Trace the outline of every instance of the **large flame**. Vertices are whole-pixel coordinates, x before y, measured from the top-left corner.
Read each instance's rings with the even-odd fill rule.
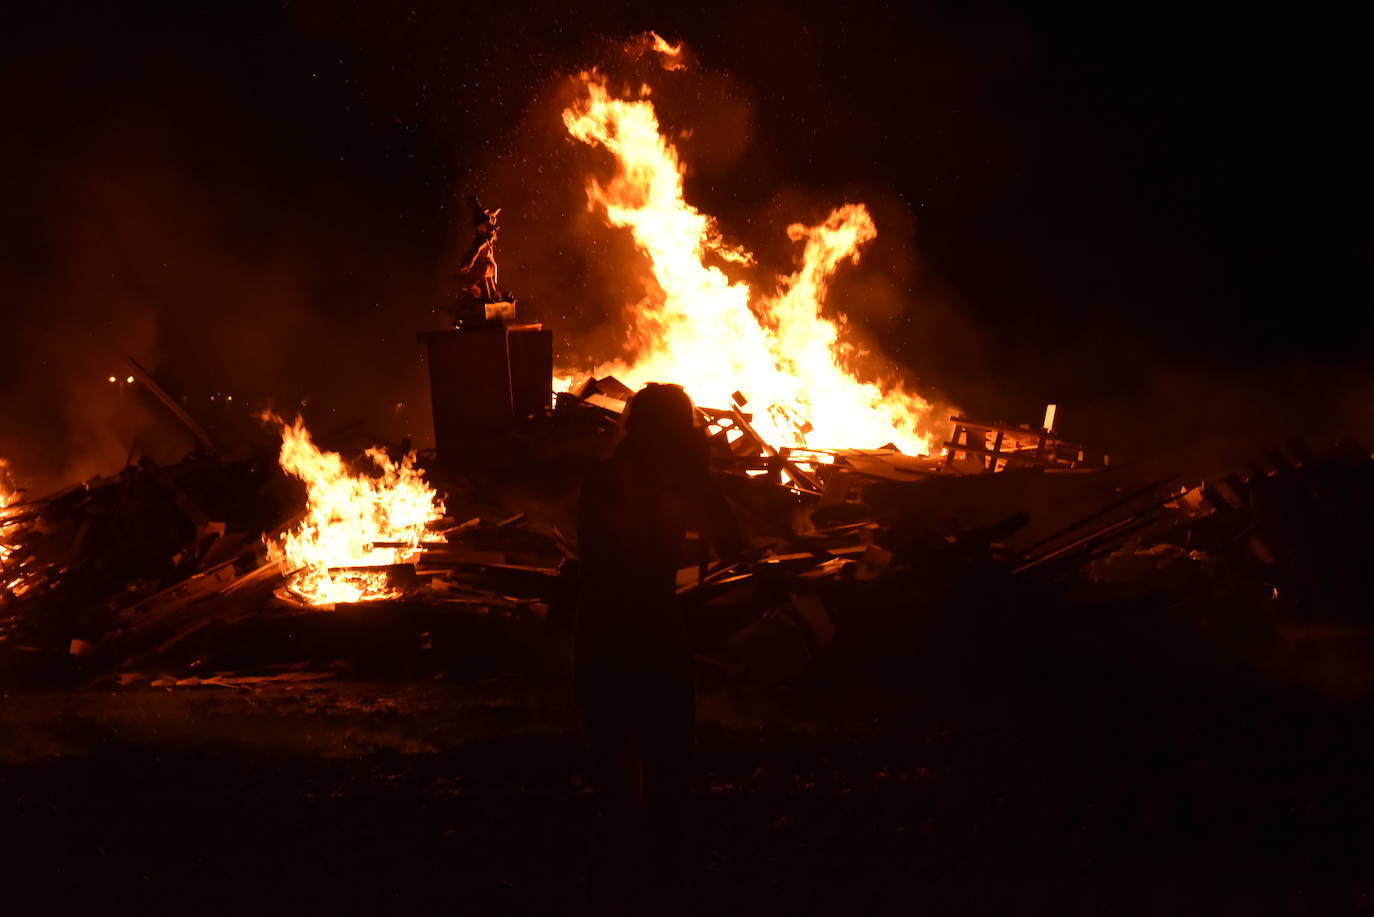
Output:
[[[616,158],[617,172],[607,185],[592,179],[587,190],[590,206],[603,208],[608,224],[629,229],[638,248],[648,260],[658,287],[640,304],[629,338],[635,357],[597,366],[596,375],[612,374],[636,390],[649,381],[680,382],[699,404],[726,407],[737,389],[748,397],[757,431],[771,443],[874,448],[891,442],[908,455],[929,452],[930,435],[921,428],[932,406],[897,383],[885,386],[858,380],[846,364],[852,349],[842,342],[838,325],[821,313],[830,282],[839,265],[858,260],[859,248],[877,235],[872,219],[863,204],[845,204],[817,226],[789,226],[789,237],[803,244],[801,264],[794,274],[779,277],[776,291],[763,294],[728,276],[713,260],[751,261],[751,254],[724,243],[711,218],[684,201],[684,167],[675,148],[664,136],[650,100],[613,98],[599,74],[585,73],[582,100],[563,112],[564,124],[575,139],[608,150]]]
[[[414,465],[414,453],[395,463],[383,449],[369,449],[365,454],[377,471],[376,475],[356,474],[348,468],[339,454],[318,449],[299,416],[292,425],[282,424],[281,468],[307,484],[307,507],[304,520],[278,544],[268,541],[269,556],[285,563],[294,573],[287,587],[309,605],[369,601],[397,596],[386,572],[361,569],[403,563],[410,559],[423,541],[443,541],[442,537],[427,531],[426,524],[444,516],[444,504]]]

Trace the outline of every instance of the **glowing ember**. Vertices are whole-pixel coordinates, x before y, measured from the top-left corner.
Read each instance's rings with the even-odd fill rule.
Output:
[[[575,139],[607,150],[616,158],[617,172],[607,185],[591,180],[587,190],[590,206],[602,208],[609,225],[629,229],[640,252],[648,259],[658,286],[640,305],[629,335],[634,358],[598,365],[596,376],[613,375],[634,389],[650,381],[680,382],[699,404],[727,407],[736,389],[748,395],[757,432],[774,444],[874,447],[892,443],[907,454],[928,453],[932,431],[924,428],[932,406],[899,384],[883,385],[859,381],[846,365],[853,349],[841,341],[838,325],[821,314],[830,281],[841,263],[857,261],[859,248],[877,235],[873,222],[863,204],[845,204],[817,226],[793,225],[786,231],[803,246],[801,265],[792,275],[779,277],[777,291],[766,295],[730,278],[709,260],[752,261],[751,254],[723,242],[711,218],[683,200],[683,165],[674,146],[665,139],[650,101],[613,98],[599,74],[585,73],[583,100],[563,112],[564,124]]]
[[[426,524],[444,516],[443,503],[415,466],[413,452],[396,464],[382,449],[370,449],[364,454],[375,467],[377,475],[353,473],[338,454],[319,450],[299,417],[292,426],[275,419],[282,427],[281,468],[307,485],[307,508],[304,520],[294,530],[283,535],[281,544],[268,543],[269,555],[294,572],[287,589],[309,605],[378,600],[397,596],[386,572],[363,569],[407,562],[425,541],[443,541],[442,537],[426,531]]]

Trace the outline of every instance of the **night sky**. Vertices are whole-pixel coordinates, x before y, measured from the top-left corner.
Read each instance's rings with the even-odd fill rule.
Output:
[[[1355,22],[1306,14],[1226,16],[1161,6],[1036,14],[999,5],[670,5],[656,12],[626,6],[251,3],[27,11],[9,20],[0,80],[5,119],[0,297],[7,327],[0,356],[0,448],[28,479],[55,484],[119,467],[132,446],[156,454],[167,423],[136,394],[105,382],[128,352],[148,363],[210,425],[232,425],[245,404],[300,410],[321,427],[362,417],[379,435],[428,437],[428,409],[414,332],[438,326],[453,260],[469,238],[462,196],[474,190],[503,208],[502,281],[522,295],[523,316],[548,322],[569,354],[588,325],[618,309],[612,239],[590,237],[579,209],[590,152],[558,140],[557,105],[568,74],[613,62],[623,41],[649,28],[689,45],[694,71],[665,92],[661,115],[670,128],[694,130],[683,146],[690,198],[777,271],[791,270],[784,226],[855,198],[871,205],[880,236],[832,297],[925,389],[981,416],[1034,422],[1045,401],[1058,401],[1064,431],[1132,456],[1202,450],[1224,462],[1298,432],[1320,438],[1370,431],[1368,163],[1366,88]]]

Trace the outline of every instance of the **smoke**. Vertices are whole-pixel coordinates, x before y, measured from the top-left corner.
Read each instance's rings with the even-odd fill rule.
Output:
[[[1139,391],[1085,398],[1063,409],[1066,423],[1151,476],[1179,473],[1190,479],[1214,479],[1229,472],[1243,472],[1249,461],[1264,464],[1266,451],[1284,448],[1289,438],[1302,438],[1318,456],[1328,454],[1343,441],[1359,442],[1366,450],[1374,447],[1374,368],[1328,365],[1299,361],[1287,361],[1274,365],[1224,369],[1178,366],[1143,371]]]
[[[316,428],[364,417],[379,434],[426,441],[428,396],[411,334],[438,324],[429,311],[442,301],[470,230],[462,195],[478,191],[488,206],[502,206],[501,283],[521,296],[521,315],[548,323],[563,361],[587,365],[623,347],[623,310],[643,297],[648,276],[626,233],[610,229],[586,204],[585,181],[610,167],[603,155],[566,137],[560,115],[572,99],[574,73],[596,65],[629,90],[652,83],[655,104],[688,166],[688,198],[718,219],[722,234],[759,254],[759,264],[741,273],[760,291],[793,269],[798,252],[784,231],[790,222],[816,222],[835,205],[862,199],[879,217],[879,237],[859,264],[842,270],[831,301],[848,316],[866,376],[902,375],[931,398],[946,369],[967,363],[978,337],[917,254],[913,201],[883,188],[847,138],[869,130],[828,75],[834,67],[802,18],[780,8],[750,12],[732,32],[684,51],[687,68],[668,71],[644,44],[628,54],[625,43],[651,26],[610,7],[568,15],[553,8],[529,16],[512,45],[509,15],[490,7],[463,12],[422,4],[399,17],[381,9],[305,5],[243,18],[170,18],[143,35],[134,23],[96,22],[74,38],[60,28],[36,36],[35,53],[4,70],[4,98],[19,100],[19,131],[32,141],[5,172],[21,185],[13,235],[45,256],[5,258],[6,293],[13,298],[0,452],[12,454],[24,477],[56,484],[115,468],[135,452],[168,459],[191,444],[158,404],[107,380],[127,351],[146,364],[202,423],[229,439],[242,434],[259,407],[303,412]],[[941,71],[947,95],[967,98],[966,64],[926,48],[912,72]],[[767,28],[798,53],[783,71],[739,40]],[[805,127],[838,115],[835,129],[805,136]],[[803,129],[801,147],[784,139],[793,119]]]
[[[610,168],[600,152],[566,138],[560,118],[575,73],[593,65],[633,88],[645,81],[688,166],[687,199],[718,219],[723,234],[759,255],[747,278],[761,289],[795,265],[787,224],[816,221],[838,203],[864,201],[879,229],[859,264],[842,268],[830,294],[874,376],[897,369],[929,398],[940,390],[974,416],[1034,422],[1047,401],[1059,402],[1063,433],[1126,456],[1159,453],[1167,442],[1215,453],[1312,428],[1364,427],[1368,329],[1343,317],[1368,281],[1368,228],[1326,212],[1327,202],[1350,200],[1367,148],[1339,132],[1352,109],[1336,90],[1359,81],[1316,67],[1309,82],[1265,66],[1272,42],[1230,40],[1230,20],[1175,29],[1167,17],[1105,42],[1094,26],[1006,9],[850,9],[775,4],[637,12],[615,4],[463,7],[437,2],[346,6],[306,3],[86,12],[80,20],[7,21],[14,53],[0,62],[0,94],[9,141],[0,150],[0,306],[0,450],[32,492],[116,468],[134,452],[170,458],[191,444],[159,404],[120,383],[125,352],[147,365],[202,423],[231,440],[260,406],[304,413],[313,430],[362,418],[381,436],[427,438],[427,388],[413,333],[437,326],[455,259],[471,238],[463,194],[502,208],[501,283],[521,296],[521,316],[547,322],[563,359],[588,361],[621,345],[621,311],[642,297],[646,278],[628,239],[586,208],[585,180]],[[650,29],[687,46],[688,68],[665,72],[650,55],[626,55],[624,42]],[[1324,366],[1337,350],[1346,368]]]
[[[0,96],[7,102],[14,133],[26,142],[6,149],[3,171],[9,208],[0,255],[0,284],[5,320],[0,376],[0,449],[32,494],[117,469],[133,456],[172,462],[194,444],[167,411],[127,376],[126,353],[138,359],[211,431],[231,443],[256,429],[253,412],[265,405],[303,411],[325,428],[363,417],[380,435],[396,437],[428,430],[428,404],[413,334],[426,325],[434,300],[432,265],[438,252],[406,247],[417,235],[404,224],[414,194],[409,188],[396,200],[366,177],[365,163],[348,162],[316,125],[292,123],[302,104],[315,102],[307,75],[277,103],[267,105],[215,71],[217,52],[198,46],[180,48],[150,36],[147,47],[115,48],[98,41],[39,33],[33,54],[12,59],[0,74]]]

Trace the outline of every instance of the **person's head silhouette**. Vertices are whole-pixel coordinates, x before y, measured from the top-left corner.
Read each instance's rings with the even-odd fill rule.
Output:
[[[676,384],[649,383],[632,397],[627,409],[624,421],[625,438],[619,452],[628,458],[662,467],[667,466],[680,470],[705,469],[707,445],[703,432],[696,424],[696,410],[689,396]]]

